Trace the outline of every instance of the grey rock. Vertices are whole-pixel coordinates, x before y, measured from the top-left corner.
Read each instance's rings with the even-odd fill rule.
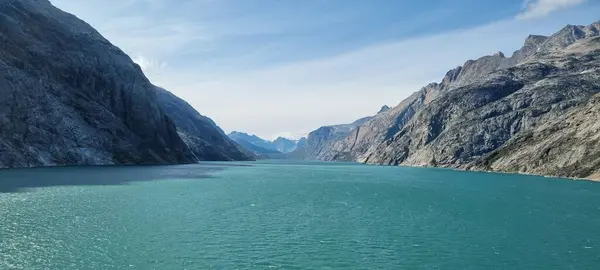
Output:
[[[105,39],[89,25],[71,15],[58,10],[46,0],[5,0],[0,2],[0,167],[22,167],[64,165],[129,164],[164,164],[196,162],[196,158],[178,135],[174,124],[163,112],[157,103],[153,85],[146,79],[141,70],[128,56]]]
[[[293,159],[322,160],[331,160],[330,156],[333,152],[332,149],[336,143],[342,140],[358,130],[362,126],[371,121],[373,118],[385,113],[390,109],[383,106],[382,108],[376,116],[367,116],[348,124],[344,124],[329,126],[324,126],[310,133],[307,137],[304,142],[298,143],[298,147],[292,152],[286,155],[286,158]]]
[[[591,97],[600,91],[600,37],[589,37],[585,35],[576,35],[580,39],[565,39],[562,35],[563,30],[549,39],[541,46],[553,45],[527,58],[519,65],[489,74],[485,79],[445,92],[416,114],[413,119],[391,138],[380,144],[364,161],[378,164],[428,166],[525,172],[580,177],[587,177],[595,172],[595,149],[581,153],[582,146],[591,147],[584,140],[580,146],[572,137],[567,144],[560,140],[568,138],[575,128],[571,126],[562,128],[565,116],[572,121],[593,121],[580,117],[596,108],[584,106]],[[552,41],[553,37],[559,37],[560,42]],[[562,148],[573,147],[569,153]],[[566,45],[565,40],[571,40],[572,44]],[[596,127],[589,125],[591,131]],[[589,133],[593,132],[584,128]]]
[[[222,131],[212,119],[202,115],[193,108],[190,104],[174,95],[170,92],[160,87],[156,87],[157,96],[157,100],[165,112],[174,122],[180,135],[192,151],[198,160],[219,161],[235,161],[254,160],[256,155],[245,152],[244,148],[233,141]]]
[[[600,124],[598,120],[600,116],[600,96],[596,95],[583,106],[541,125],[533,130],[519,134],[498,149],[470,164],[466,169],[479,170],[499,171],[568,177],[586,178],[600,180],[600,136]]]
[[[548,39],[542,36],[529,36],[520,50],[514,52],[512,56],[507,58],[501,53],[489,56],[485,56],[476,60],[470,60],[459,66],[447,72],[440,83],[431,83],[409,97],[393,108],[381,112],[353,130],[345,137],[329,143],[326,149],[322,150],[318,156],[308,156],[307,158],[330,161],[357,161],[364,162],[368,156],[378,149],[378,145],[389,139],[403,128],[406,123],[421,109],[437,98],[440,94],[462,86],[472,84],[484,79],[490,74],[496,71],[514,66],[537,52],[538,47]]]
[[[343,138],[348,134],[349,130],[347,125],[341,125],[337,126],[325,126],[318,129],[310,133],[307,137],[303,145],[292,152],[287,154],[287,158],[292,159],[297,159],[314,160],[318,158],[325,149],[328,149],[330,143]]]
[[[304,137],[300,138],[297,142],[297,144],[296,148],[298,149],[304,147],[306,143],[307,139],[306,137]]]
[[[542,122],[538,125],[517,134],[500,147],[464,166],[465,169],[499,171],[581,178],[600,179],[600,129],[600,94],[596,94],[582,104],[564,113],[557,114],[552,118]],[[579,80],[587,81],[594,85],[594,90],[599,91],[600,68],[593,67],[590,69],[586,69],[574,75]],[[569,49],[581,52],[583,48],[589,48],[590,44],[586,42],[572,47]],[[597,59],[600,52],[600,46],[594,45],[596,51],[593,57]],[[589,41],[600,43],[600,39],[596,38]],[[578,84],[573,84],[573,88],[582,86]],[[590,87],[583,84],[583,88]],[[563,84],[574,82],[570,81]]]
[[[297,148],[298,144],[298,140],[293,140],[281,137],[279,137],[273,141],[272,142],[275,147],[279,152],[284,153],[289,153],[293,151]]]
[[[599,162],[595,119],[597,119],[600,83],[600,24],[596,22],[588,26],[567,26],[550,37],[529,35],[521,49],[506,57],[501,53],[468,61],[463,65],[449,71],[440,83],[431,83],[401,102],[398,106],[377,115],[363,124],[352,129],[343,139],[321,130],[325,137],[333,138],[325,144],[316,142],[316,146],[324,147],[315,154],[304,156],[312,159],[354,161],[377,164],[446,167],[462,169],[506,171],[575,177],[599,178],[598,168]]]
[[[149,82],[141,70],[123,51],[113,45],[90,26],[77,18],[54,7],[46,0],[1,0],[0,5],[0,167],[21,167],[78,165],[139,164],[163,164],[194,163],[201,159],[213,159],[212,153],[192,151],[188,145],[202,144],[207,140],[194,131],[205,132],[210,129],[192,128],[196,123],[189,124],[179,113],[186,109],[191,116],[195,113],[186,108],[179,111],[171,110],[168,104],[180,102],[173,95],[164,100],[165,95]],[[197,121],[214,130],[217,125],[199,115]],[[181,127],[177,127],[172,119],[163,111],[169,109]],[[158,95],[165,104],[159,103]]]
[[[378,114],[385,112],[391,109],[392,108],[386,105],[385,105],[379,110]]]
[[[540,45],[539,52],[548,52],[559,51],[569,46],[577,41],[581,39],[598,36],[600,28],[600,22],[596,22],[587,26],[580,26],[568,25],[556,33],[551,36]]]

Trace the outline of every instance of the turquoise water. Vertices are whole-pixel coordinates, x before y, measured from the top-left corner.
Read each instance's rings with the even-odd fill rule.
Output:
[[[317,163],[258,162],[234,166],[218,164],[164,167],[116,167],[10,170],[0,171],[0,269],[355,269],[600,269],[600,183],[525,176],[452,171],[448,170]]]

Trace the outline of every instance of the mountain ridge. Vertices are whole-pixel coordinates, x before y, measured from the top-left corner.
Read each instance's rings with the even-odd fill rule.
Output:
[[[284,154],[290,153],[295,150],[302,141],[302,139],[296,140],[289,139],[280,137],[272,141],[267,140],[259,137],[257,135],[245,133],[243,132],[233,131],[227,135],[230,138],[254,153],[265,158],[282,158]]]
[[[329,161],[354,161],[377,164],[394,165],[428,166],[509,171],[508,167],[497,158],[487,162],[479,161],[476,166],[471,163],[497,149],[515,136],[569,112],[573,108],[578,108],[599,90],[596,80],[600,64],[596,62],[598,48],[595,40],[599,33],[600,23],[596,22],[586,26],[566,26],[549,37],[534,35],[527,36],[523,46],[510,57],[500,53],[466,61],[463,65],[448,71],[441,82],[429,84],[386,112],[377,115],[354,129],[347,136],[319,145],[318,154],[310,158]],[[520,168],[518,172],[536,172],[536,170]],[[576,175],[575,171],[568,171],[560,176]]]
[[[198,162],[198,158],[181,137],[173,120],[167,115],[158,101],[156,89],[130,57],[111,43],[87,23],[55,7],[48,0],[6,0],[0,2],[0,104],[0,168],[50,166],[133,164],[177,164]]]

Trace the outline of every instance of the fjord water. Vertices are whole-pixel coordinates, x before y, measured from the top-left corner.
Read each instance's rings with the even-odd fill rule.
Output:
[[[496,268],[523,269],[600,269],[600,183],[528,176],[453,171],[449,170],[370,166],[349,164],[270,162],[226,164],[214,163],[184,166],[59,168],[12,170],[0,171],[0,269],[272,269],[473,269]]]

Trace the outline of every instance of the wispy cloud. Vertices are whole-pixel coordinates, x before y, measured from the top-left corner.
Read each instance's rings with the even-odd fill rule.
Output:
[[[570,23],[588,23],[595,20],[594,14],[574,21],[572,16],[547,18],[533,21],[509,20],[474,28],[450,32],[442,34],[376,45],[341,55],[311,61],[297,62],[275,68],[251,70],[244,73],[226,74],[207,74],[203,76],[192,70],[174,72],[161,78],[177,93],[196,107],[208,112],[225,130],[244,130],[266,137],[284,130],[293,131],[312,130],[322,125],[348,123],[365,116],[375,114],[383,104],[396,104],[427,83],[440,80],[447,70],[462,64],[467,60],[494,53],[500,50],[509,54],[521,46],[529,34],[550,34]]]
[[[563,9],[573,7],[582,4],[587,0],[525,0],[524,6],[525,10],[516,17],[519,19],[532,19],[544,17],[548,15],[553,12]]]

